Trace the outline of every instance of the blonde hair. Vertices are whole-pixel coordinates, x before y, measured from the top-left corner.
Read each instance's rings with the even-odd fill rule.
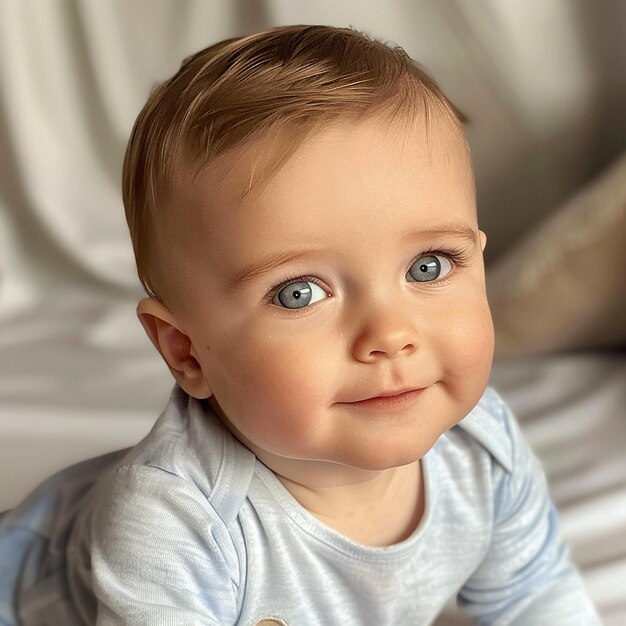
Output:
[[[156,247],[156,226],[175,189],[178,167],[193,168],[196,174],[228,149],[244,145],[269,134],[284,139],[272,153],[269,170],[263,169],[255,185],[264,181],[284,163],[315,128],[347,116],[357,121],[365,117],[382,113],[413,117],[421,111],[427,123],[431,112],[441,113],[460,126],[466,119],[417,63],[400,47],[375,40],[354,29],[315,25],[295,25],[275,28],[246,36],[224,40],[184,59],[178,72],[153,90],[135,122],[126,151],[123,168],[123,200],[140,280],[147,294],[159,300],[156,285],[162,259]],[[251,180],[245,195],[254,188]]]

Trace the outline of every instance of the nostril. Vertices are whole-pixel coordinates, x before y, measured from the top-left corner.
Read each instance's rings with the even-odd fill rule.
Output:
[[[373,350],[370,352],[370,356],[377,357],[385,356],[391,358],[400,353],[405,352],[411,352],[415,351],[415,346],[411,342],[403,347],[397,350],[396,349],[382,350]]]

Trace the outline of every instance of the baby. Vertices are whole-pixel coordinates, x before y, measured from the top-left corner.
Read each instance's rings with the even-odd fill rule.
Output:
[[[488,384],[493,352],[493,328],[486,298],[483,257],[487,237],[478,228],[473,174],[460,113],[407,53],[350,29],[292,25],[221,42],[186,59],[177,74],[154,90],[135,124],[124,163],[124,201],[140,278],[149,296],[139,303],[136,314],[176,380],[168,405],[147,437],[133,448],[86,461],[51,478],[1,521],[0,580],[6,582],[4,623],[121,625],[431,625],[451,597],[478,624],[591,626],[600,622],[562,540],[542,469],[523,438],[512,413]]]

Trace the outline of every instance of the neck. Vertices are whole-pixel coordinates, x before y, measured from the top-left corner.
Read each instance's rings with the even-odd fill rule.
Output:
[[[323,523],[358,543],[373,546],[391,545],[405,539],[413,533],[422,517],[424,508],[424,490],[420,459],[406,465],[376,470],[369,470],[328,461],[306,460],[297,460],[275,455],[254,445],[231,424],[221,410],[216,409],[218,414],[237,438],[253,452],[278,478],[287,490],[302,506]]]
[[[307,510],[324,524],[359,543],[372,546],[385,546],[397,543],[409,537],[416,528],[423,514],[424,500],[421,461],[409,465],[371,473],[367,476],[360,475],[360,480],[330,485],[314,485],[297,482],[278,474],[278,478],[295,499]]]

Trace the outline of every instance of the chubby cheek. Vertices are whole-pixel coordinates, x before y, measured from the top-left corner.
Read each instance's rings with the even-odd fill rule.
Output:
[[[311,441],[320,425],[320,412],[329,407],[333,401],[333,380],[331,348],[314,337],[304,339],[300,336],[279,336],[259,330],[254,330],[244,336],[239,335],[239,344],[246,348],[237,350],[235,342],[224,343],[211,361],[219,365],[213,371],[213,384],[215,396],[225,413],[244,436],[264,447],[278,451],[287,444],[291,447],[297,447],[297,441]]]
[[[488,382],[492,365],[494,342],[493,324],[487,302],[476,301],[450,315],[445,326],[445,333],[441,338],[441,354],[447,355],[445,365],[446,377],[450,384],[450,390],[458,401],[463,401],[468,411],[478,402]]]

